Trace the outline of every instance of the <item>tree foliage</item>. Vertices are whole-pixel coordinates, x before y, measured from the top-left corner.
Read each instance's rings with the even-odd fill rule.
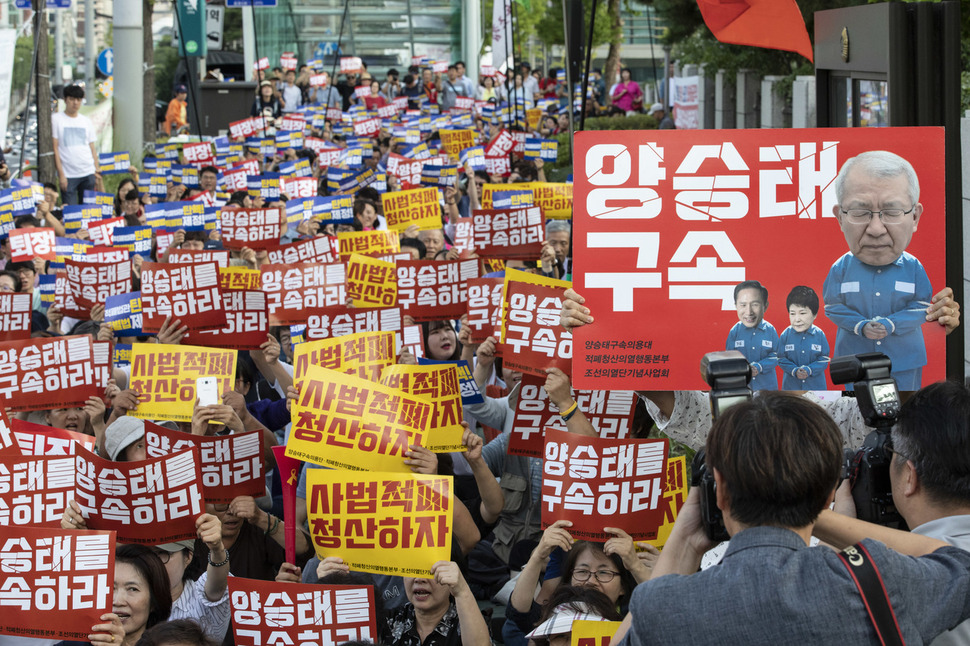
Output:
[[[528,8],[513,0],[513,18],[515,45],[515,59],[528,59],[532,53],[529,46],[530,37],[535,36],[541,41],[545,42],[541,35],[537,33],[537,26],[545,17],[549,13],[554,12],[559,0],[553,0],[552,5],[548,6],[544,0],[531,0]],[[491,46],[491,22],[494,6],[493,0],[484,0],[482,4],[483,14],[486,24],[483,46]]]
[[[548,46],[564,44],[564,17],[562,9],[562,0],[553,0],[542,19],[537,23],[536,31],[539,39]],[[594,27],[593,46],[596,47],[622,38],[622,33],[620,28],[612,26],[609,14],[609,3],[604,0],[597,1],[596,22]],[[584,42],[588,35],[588,29],[592,12],[593,0],[583,0],[584,16],[583,28],[584,32]]]

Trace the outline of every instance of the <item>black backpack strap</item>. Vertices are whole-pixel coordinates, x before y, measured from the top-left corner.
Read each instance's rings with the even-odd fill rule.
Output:
[[[858,543],[838,553],[840,559],[848,570],[861,595],[880,642],[884,646],[904,646],[905,643],[880,573],[864,545]]]

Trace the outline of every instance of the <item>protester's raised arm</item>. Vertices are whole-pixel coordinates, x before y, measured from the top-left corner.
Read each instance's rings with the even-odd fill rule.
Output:
[[[898,530],[870,523],[843,515],[830,510],[823,510],[814,526],[813,533],[820,540],[839,549],[843,549],[860,541],[866,537],[883,543],[895,551],[912,556],[920,556],[931,553],[948,544],[942,541],[915,533]]]
[[[558,409],[565,422],[566,428],[570,432],[585,436],[596,437],[597,433],[572,396],[572,391],[569,378],[564,372],[557,368],[552,367],[546,369],[547,376],[544,388],[550,400]]]

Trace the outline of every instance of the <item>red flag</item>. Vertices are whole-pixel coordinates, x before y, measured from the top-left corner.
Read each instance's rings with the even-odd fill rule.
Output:
[[[697,0],[705,23],[720,42],[784,50],[796,52],[813,62],[813,49],[801,13],[795,0]]]

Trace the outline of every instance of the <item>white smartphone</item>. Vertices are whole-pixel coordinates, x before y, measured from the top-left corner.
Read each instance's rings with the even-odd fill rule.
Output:
[[[202,377],[196,379],[196,391],[200,406],[206,406],[220,403],[219,401],[217,379],[214,377]]]

